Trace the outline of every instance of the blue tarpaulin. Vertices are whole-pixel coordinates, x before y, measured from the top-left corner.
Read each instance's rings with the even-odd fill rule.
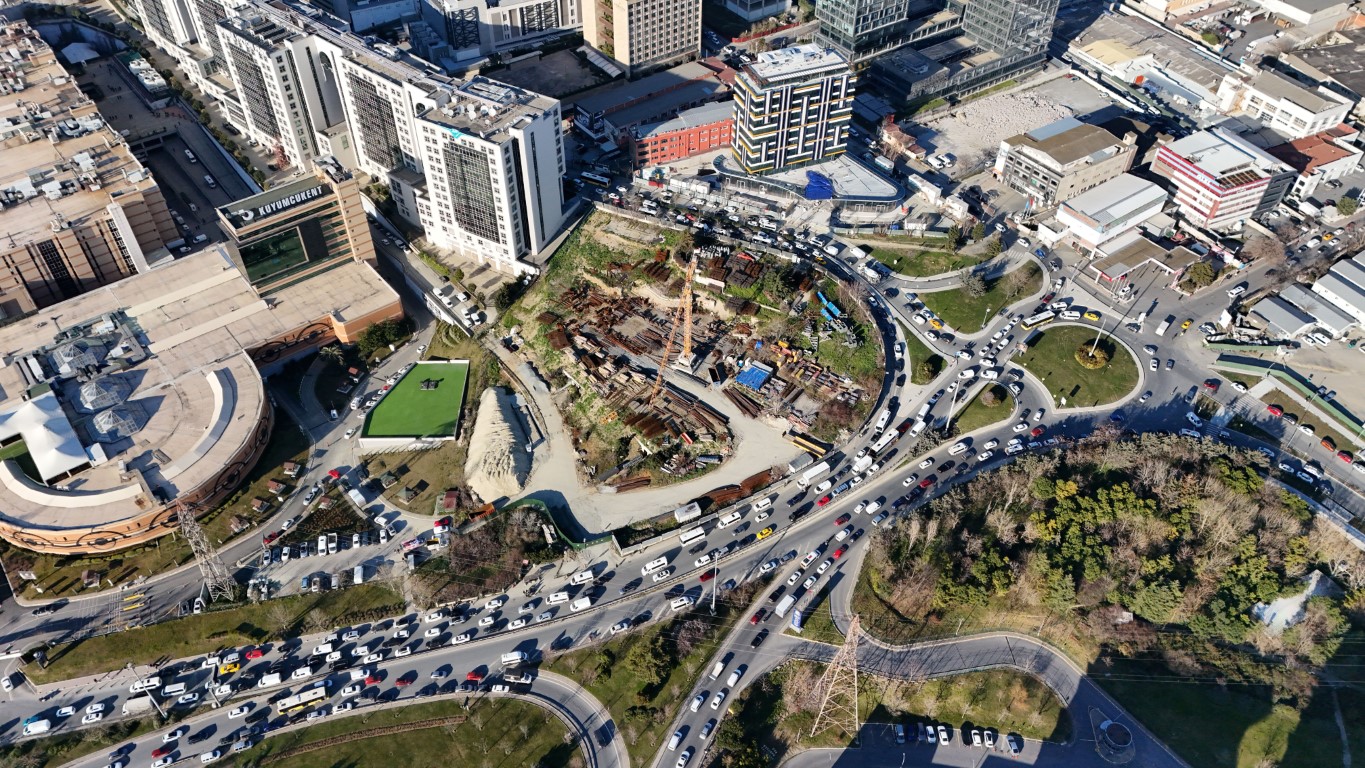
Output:
[[[824,200],[831,199],[834,195],[834,189],[833,182],[826,176],[814,171],[806,171],[808,182],[804,194],[806,199],[813,200]]]
[[[738,383],[755,391],[761,390],[772,374],[772,368],[762,363],[751,363],[735,377]]]

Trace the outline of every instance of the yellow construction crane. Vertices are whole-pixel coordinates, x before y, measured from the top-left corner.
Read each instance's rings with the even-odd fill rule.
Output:
[[[692,339],[691,335],[692,317],[692,291],[693,279],[696,263],[695,251],[691,257],[686,268],[684,282],[678,306],[674,310],[672,322],[664,346],[655,382],[647,402],[652,404],[661,391],[665,370],[672,350],[672,346],[681,325],[682,339],[681,359],[690,361],[692,354]]]

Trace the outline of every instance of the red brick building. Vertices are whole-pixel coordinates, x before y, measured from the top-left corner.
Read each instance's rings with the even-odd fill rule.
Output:
[[[664,165],[699,154],[731,146],[734,122],[733,115],[733,103],[727,101],[708,104],[681,112],[673,119],[648,125],[637,126],[629,132],[636,168]]]

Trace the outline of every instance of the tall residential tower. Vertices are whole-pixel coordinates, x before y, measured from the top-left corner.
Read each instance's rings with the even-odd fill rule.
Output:
[[[853,77],[846,60],[838,52],[807,44],[759,54],[755,62],[746,66],[736,78],[734,154],[741,168],[750,173],[769,172],[800,164],[815,162],[842,154],[846,148],[854,98]]]

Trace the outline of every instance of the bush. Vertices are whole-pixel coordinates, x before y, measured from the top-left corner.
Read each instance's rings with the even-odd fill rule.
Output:
[[[1096,370],[1104,368],[1109,362],[1110,358],[1109,353],[1098,345],[1088,342],[1078,347],[1074,354],[1075,359],[1081,366],[1090,370]]]

